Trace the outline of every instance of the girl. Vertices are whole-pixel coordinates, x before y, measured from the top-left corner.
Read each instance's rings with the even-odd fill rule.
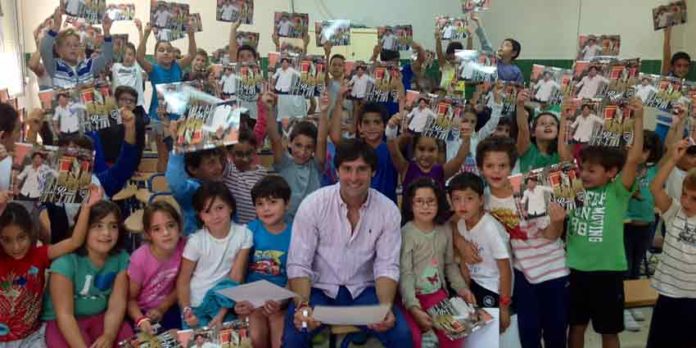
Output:
[[[174,287],[178,273],[185,244],[185,239],[180,238],[182,224],[180,215],[174,207],[165,201],[158,201],[146,207],[143,214],[143,224],[144,230],[150,242],[142,246],[133,252],[128,270],[129,282],[129,290],[128,313],[131,319],[141,331],[154,334],[152,324],[159,322],[163,330],[181,328],[180,312],[176,305],[177,293]]]
[[[529,99],[529,90],[522,90],[518,93],[517,100],[517,124],[518,130],[516,147],[517,151],[520,155],[520,170],[523,174],[533,169],[545,167],[558,163],[560,161],[559,154],[559,122],[554,114],[547,112],[543,112],[536,116],[532,123],[533,134],[530,134],[528,118],[529,118],[529,113],[524,106]]]
[[[86,241],[82,247],[75,252],[61,257],[53,262],[50,269],[50,297],[44,303],[42,320],[47,321],[46,334],[46,343],[52,347],[111,347],[122,340],[131,337],[133,333],[129,325],[123,320],[126,311],[128,286],[126,272],[128,264],[128,255],[121,247],[125,234],[121,232],[121,214],[117,205],[109,201],[99,201],[92,206],[89,212],[87,221],[88,229]]]
[[[102,25],[104,40],[101,50],[101,54],[93,58],[84,59],[80,57],[82,49],[80,43],[80,36],[74,30],[70,29],[60,32],[63,12],[62,7],[57,7],[54,13],[52,29],[42,38],[40,50],[43,63],[47,73],[52,78],[54,87],[63,88],[73,88],[81,84],[90,83],[113,60],[113,44],[110,32],[112,21],[108,15],[104,17]],[[53,55],[55,51],[58,58]]]
[[[449,207],[446,197],[439,184],[430,178],[425,177],[416,180],[406,189],[403,208],[403,221],[408,221],[402,228],[402,242],[400,264],[400,291],[404,306],[408,309],[407,320],[412,334],[414,347],[421,348],[422,332],[433,330],[433,320],[426,311],[448,297],[448,285],[469,303],[475,303],[474,296],[469,290],[454,260],[451,228],[446,224]],[[434,330],[439,342],[439,347],[462,347],[463,340],[450,340],[442,330]]]
[[[193,206],[204,227],[190,236],[183,253],[181,268],[177,282],[178,300],[183,312],[184,327],[213,326],[219,325],[227,319],[229,308],[220,307],[215,314],[211,314],[210,306],[203,306],[205,298],[214,294],[211,290],[228,277],[233,281],[241,284],[244,279],[251,247],[253,246],[253,236],[247,227],[233,222],[232,217],[236,209],[235,199],[224,184],[217,182],[205,182],[193,196]]]
[[[188,54],[180,60],[176,60],[174,56],[174,50],[170,42],[164,41],[158,41],[155,46],[155,52],[154,56],[156,63],[152,64],[145,58],[146,44],[153,27],[148,23],[143,34],[141,22],[137,21],[136,26],[140,35],[140,39],[136,57],[138,63],[148,75],[154,89],[156,92],[156,84],[162,84],[182,82],[182,71],[192,63],[197,51],[194,29],[192,25],[188,25],[188,33],[189,41]],[[171,140],[171,136],[165,136],[166,125],[161,122],[167,123],[169,120],[161,120],[157,114],[158,106],[158,101],[157,94],[155,92],[150,104],[149,115],[152,119],[153,127],[157,145],[158,157],[157,172],[165,172],[168,159],[168,153],[172,145]],[[178,115],[168,115],[171,119],[176,120]]]
[[[0,289],[0,332],[0,346],[19,347],[44,347],[44,334],[40,327],[39,317],[42,305],[46,270],[52,260],[74,251],[83,244],[87,230],[87,218],[92,205],[100,200],[102,193],[97,186],[90,186],[90,197],[85,204],[71,238],[50,246],[37,246],[38,231],[33,224],[30,215],[22,205],[14,203],[7,203],[9,197],[6,192],[0,193],[0,207],[3,211],[0,221],[0,283],[5,284]]]

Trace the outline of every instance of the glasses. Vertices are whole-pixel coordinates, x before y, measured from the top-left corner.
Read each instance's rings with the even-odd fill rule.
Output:
[[[415,199],[413,200],[413,204],[414,206],[425,207],[433,207],[437,206],[437,201],[432,199],[425,200],[423,199]]]

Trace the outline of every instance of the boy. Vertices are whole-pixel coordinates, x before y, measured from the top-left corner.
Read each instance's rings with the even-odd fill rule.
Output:
[[[238,218],[238,223],[242,224],[246,224],[257,216],[254,207],[254,203],[251,196],[251,191],[254,185],[267,175],[267,169],[263,166],[255,163],[258,144],[257,139],[250,129],[246,128],[240,129],[237,143],[231,147],[228,156],[231,160],[226,165],[223,175],[223,179],[227,187],[234,196]]]
[[[565,252],[560,237],[562,233],[565,210],[557,204],[548,204],[548,216],[528,221],[521,220],[508,178],[517,159],[516,143],[510,138],[490,137],[479,143],[476,152],[476,163],[490,190],[486,197],[486,210],[503,224],[509,234],[514,258],[514,297],[522,348],[539,347],[543,335],[544,347],[564,347],[566,343],[567,315],[567,276],[569,272],[565,264]],[[467,247],[467,253],[475,257],[464,260],[469,264],[480,262],[477,251]],[[509,304],[509,300],[500,300]]]
[[[672,54],[671,45],[671,27],[664,28],[663,56],[662,75],[674,77],[681,79],[687,78],[689,74],[691,66],[691,58],[688,53],[682,51]],[[657,116],[657,123],[655,131],[666,144],[665,139],[672,121],[672,115],[670,115],[669,110],[660,110],[661,111]]]
[[[462,270],[464,274],[470,274],[470,288],[476,299],[476,303],[484,307],[491,307],[500,308],[500,324],[501,332],[505,331],[510,323],[510,308],[512,289],[512,267],[510,259],[509,238],[503,226],[493,217],[484,211],[484,183],[480,177],[472,173],[462,173],[452,178],[448,185],[447,190],[455,213],[458,220],[457,225],[458,234],[453,232],[453,240],[457,246],[462,244],[458,243],[462,237],[476,249],[481,261],[474,265],[460,265],[467,268]],[[457,248],[460,253],[465,251]]]
[[[628,107],[633,114],[634,127],[633,132],[633,142],[625,158],[620,149],[594,146],[585,147],[580,153],[581,177],[586,192],[584,206],[570,213],[568,225],[567,246],[567,265],[571,269],[570,282],[570,313],[569,348],[583,347],[586,327],[591,319],[594,330],[602,335],[602,348],[620,347],[618,333],[624,330],[624,299],[623,280],[627,265],[623,241],[623,229],[615,227],[615,223],[624,219],[632,193],[637,172],[643,149],[643,105],[639,98],[633,98]]]
[[[59,132],[61,139],[66,139],[79,135],[80,125],[80,118],[79,113],[84,112],[76,104],[71,102],[69,96],[64,93],[57,94],[58,104],[55,109],[54,115],[52,119],[54,124],[54,129]]]
[[[655,200],[655,205],[665,221],[666,233],[662,256],[655,272],[652,283],[659,295],[653,314],[647,345],[648,348],[665,347],[696,347],[696,318],[693,314],[696,310],[696,281],[693,276],[693,270],[696,263],[696,197],[696,175],[691,171],[683,181],[683,190],[679,199],[670,197],[663,187],[668,177],[676,165],[685,155],[689,144],[687,140],[683,140],[675,145],[660,168],[650,187]]]
[[[521,52],[521,45],[517,40],[510,38],[503,40],[499,49],[495,52],[487,36],[480,20],[477,16],[473,15],[470,18],[475,22],[477,27],[475,32],[479,39],[481,46],[481,51],[486,52],[490,54],[494,53],[498,56],[497,67],[498,79],[505,81],[511,81],[519,83],[523,83],[524,79],[521,71],[519,67],[513,63],[519,56]]]
[[[136,47],[131,43],[129,42],[125,44],[123,59],[122,63],[114,63],[111,68],[112,76],[112,86],[115,91],[120,86],[127,86],[133,89],[137,92],[137,106],[144,106],[144,93],[143,74],[145,73],[141,67],[136,62]]]
[[[246,282],[252,282],[260,280],[267,280],[281,287],[286,287],[287,283],[286,264],[291,235],[292,225],[285,217],[292,194],[287,182],[281,177],[276,175],[269,175],[260,180],[251,190],[251,195],[258,219],[252,221],[247,225],[253,234],[254,244],[251,254]],[[285,314],[282,304],[274,301],[267,301],[263,307],[254,310],[248,302],[239,315],[250,317],[251,339],[256,346],[280,347],[283,330],[283,321]]]

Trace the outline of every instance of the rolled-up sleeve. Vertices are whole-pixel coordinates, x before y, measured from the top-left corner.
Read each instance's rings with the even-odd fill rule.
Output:
[[[401,229],[400,231],[401,217],[399,211],[396,205],[390,204],[375,210],[380,215],[380,219],[384,221],[383,230],[375,245],[374,278],[387,277],[399,282],[400,266],[400,253],[402,240]]]
[[[294,218],[290,245],[287,260],[287,274],[289,279],[300,278],[305,278],[313,279],[313,274],[312,265],[318,242],[318,234],[316,217],[315,213],[319,207],[316,203],[318,199],[305,199],[300,206]]]

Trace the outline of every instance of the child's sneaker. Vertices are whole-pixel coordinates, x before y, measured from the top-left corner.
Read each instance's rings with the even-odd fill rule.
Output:
[[[629,310],[632,316],[635,320],[636,321],[643,321],[646,319],[642,312],[641,313],[639,309],[631,309]]]
[[[640,326],[634,319],[630,311],[628,310],[624,310],[624,322],[625,330],[629,331],[636,332],[640,331]]]

